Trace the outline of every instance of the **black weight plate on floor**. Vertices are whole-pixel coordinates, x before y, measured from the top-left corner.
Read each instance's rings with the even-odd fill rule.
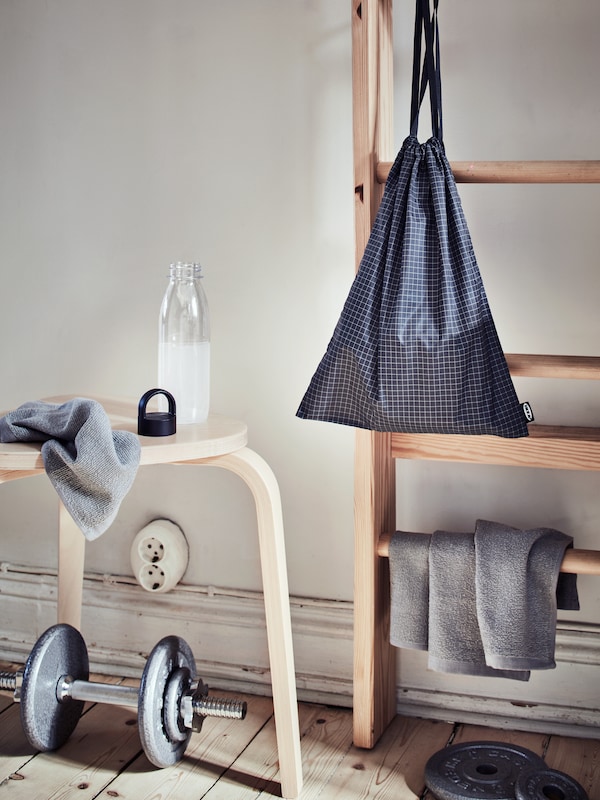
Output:
[[[534,768],[525,770],[519,775],[515,787],[517,800],[589,800],[588,795],[580,784],[573,778],[565,773],[547,768],[539,769]]]
[[[441,800],[515,800],[515,782],[525,768],[544,768],[544,762],[540,757],[531,751],[513,744],[487,741],[476,741],[452,745],[434,754],[427,763],[425,769],[425,781],[428,788]]]
[[[68,675],[77,680],[89,680],[89,663],[86,645],[79,631],[67,624],[59,624],[50,628],[43,633],[34,646],[25,665],[20,701],[20,711],[22,726],[29,742],[40,751],[55,750],[67,741],[77,724],[83,710],[84,702],[70,699],[59,701],[57,697],[57,686],[61,677]]]

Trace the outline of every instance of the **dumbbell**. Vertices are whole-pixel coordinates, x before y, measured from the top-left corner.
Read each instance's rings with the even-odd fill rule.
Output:
[[[208,697],[207,685],[197,677],[194,657],[188,644],[178,636],[167,636],[158,642],[149,655],[138,688],[89,681],[89,662],[87,648],[80,632],[68,624],[58,624],[48,629],[36,642],[22,671],[0,674],[0,689],[14,692],[14,700],[19,702],[23,729],[31,745],[42,751],[55,750],[65,743],[74,730],[82,713],[85,701],[137,707],[139,734],[147,759],[159,768],[176,764],[183,756],[192,732],[200,730],[206,717],[245,719],[247,704],[241,701]]]

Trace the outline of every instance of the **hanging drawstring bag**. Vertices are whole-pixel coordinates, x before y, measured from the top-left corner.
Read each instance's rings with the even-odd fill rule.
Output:
[[[326,352],[296,413],[301,418],[333,422],[378,431],[457,434],[490,434],[513,438],[527,435],[527,418],[518,400],[492,318],[456,186],[443,144],[437,5],[430,12],[430,0],[417,0],[412,87],[411,129],[389,173],[381,203],[361,264]],[[421,145],[417,139],[419,110],[428,85],[433,136]],[[421,59],[423,37],[426,51]]]

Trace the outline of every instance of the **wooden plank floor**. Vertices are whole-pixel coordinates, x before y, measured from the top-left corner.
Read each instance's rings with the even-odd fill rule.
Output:
[[[174,767],[160,770],[149,764],[140,747],[134,709],[102,705],[88,705],[71,739],[60,750],[52,753],[37,753],[29,746],[20,726],[19,709],[8,693],[0,693],[0,800],[90,800],[94,798],[132,800],[245,800],[280,796],[274,723],[271,698],[247,696],[248,714],[244,721],[207,719],[201,732],[193,735],[183,760]],[[480,727],[397,717],[373,751],[359,750],[352,745],[352,718],[350,710],[303,703],[299,709],[305,784],[300,800],[396,800],[435,799],[424,786],[424,765],[431,754],[453,742],[489,739],[520,744],[542,755],[548,766],[569,773],[583,785],[591,800],[600,800],[600,741],[486,729]]]

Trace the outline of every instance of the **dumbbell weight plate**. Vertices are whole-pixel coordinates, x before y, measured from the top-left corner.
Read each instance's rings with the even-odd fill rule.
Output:
[[[183,756],[192,732],[182,727],[179,718],[179,703],[173,700],[186,690],[192,680],[196,680],[196,666],[192,651],[184,640],[176,636],[166,636],[154,647],[148,658],[142,676],[139,693],[138,720],[140,738],[147,758],[157,767],[166,767],[177,763]]]
[[[452,745],[434,754],[427,763],[425,769],[425,781],[427,786],[439,800],[488,800],[515,800],[515,783],[522,770],[526,768],[544,768],[544,761],[530,750],[511,744],[483,741],[485,742],[468,742]]]
[[[80,633],[70,625],[58,624],[45,631],[35,644],[26,662],[21,690],[20,711],[23,729],[30,743],[40,751],[55,750],[65,743],[75,729],[83,710],[84,702],[70,699],[60,702],[57,696],[57,686],[61,677],[68,675],[77,680],[89,680],[89,661],[86,645]]]
[[[573,778],[565,773],[547,768],[538,769],[534,768],[523,771],[518,777],[515,788],[517,800],[588,800],[588,795],[580,784]]]

